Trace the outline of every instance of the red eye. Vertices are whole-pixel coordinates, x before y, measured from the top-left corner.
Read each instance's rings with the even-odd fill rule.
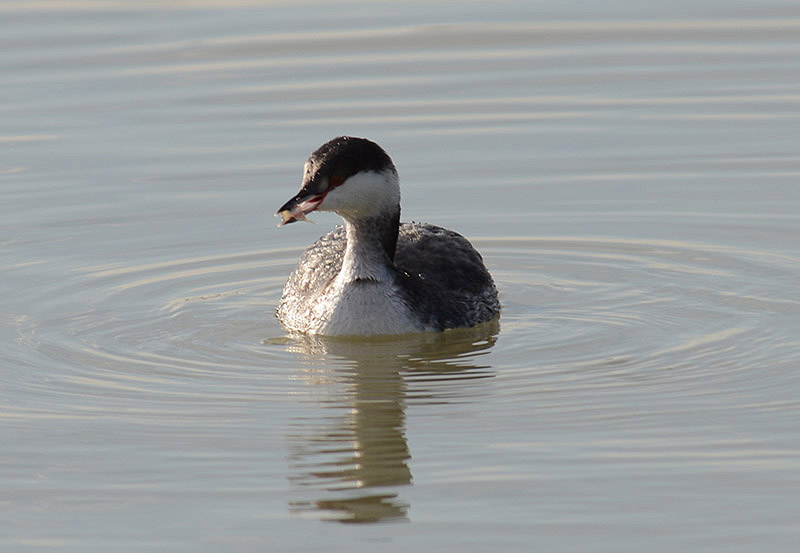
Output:
[[[345,180],[343,176],[336,174],[335,174],[330,177],[329,182],[331,187],[337,187],[342,184]]]

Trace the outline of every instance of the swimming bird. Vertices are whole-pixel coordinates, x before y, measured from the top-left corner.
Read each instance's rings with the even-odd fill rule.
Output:
[[[398,174],[390,157],[379,145],[365,138],[342,136],[331,140],[314,151],[306,162],[300,191],[276,212],[282,219],[280,226],[304,219],[315,210],[335,212],[343,218],[344,224],[320,238],[304,252],[284,288],[275,314],[287,330],[311,334],[343,336],[391,335],[469,327],[492,320],[499,315],[500,307],[496,287],[480,255],[464,237],[453,231],[425,223],[400,223],[400,192]]]

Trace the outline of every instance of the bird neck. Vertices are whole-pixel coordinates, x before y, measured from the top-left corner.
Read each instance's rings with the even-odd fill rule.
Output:
[[[346,241],[346,247],[340,274],[340,278],[347,282],[363,280],[381,282],[392,278],[394,266],[394,257],[398,237],[399,223],[399,207],[394,212],[369,218],[351,219],[345,219]]]

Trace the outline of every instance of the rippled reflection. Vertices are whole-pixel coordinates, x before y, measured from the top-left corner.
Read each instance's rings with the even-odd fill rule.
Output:
[[[320,337],[295,337],[286,348],[300,355],[300,377],[317,392],[319,405],[326,412],[321,417],[296,419],[289,429],[290,479],[297,495],[303,498],[291,501],[290,510],[296,514],[321,512],[323,518],[345,522],[371,522],[406,518],[409,504],[401,498],[397,488],[411,483],[410,452],[406,435],[406,405],[422,387],[425,400],[442,402],[453,398],[446,383],[490,377],[494,374],[490,367],[478,364],[477,359],[494,345],[500,327],[495,321],[477,328],[391,339],[327,339]]]

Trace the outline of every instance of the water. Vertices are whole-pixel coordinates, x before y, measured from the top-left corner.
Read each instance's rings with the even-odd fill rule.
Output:
[[[800,9],[792,2],[687,2],[655,7],[622,3],[383,4],[151,3],[0,2],[0,187],[2,279],[0,551],[335,551],[339,550],[794,551],[800,536],[800,445],[797,420],[800,413],[800,247],[800,154]],[[338,133],[371,137],[389,150],[401,174],[404,217],[460,230],[480,249],[500,288],[503,312],[498,326],[388,340],[327,340],[286,337],[271,313],[301,249],[337,223],[333,215],[316,215],[317,224],[275,228],[274,211],[298,189],[304,157]]]

